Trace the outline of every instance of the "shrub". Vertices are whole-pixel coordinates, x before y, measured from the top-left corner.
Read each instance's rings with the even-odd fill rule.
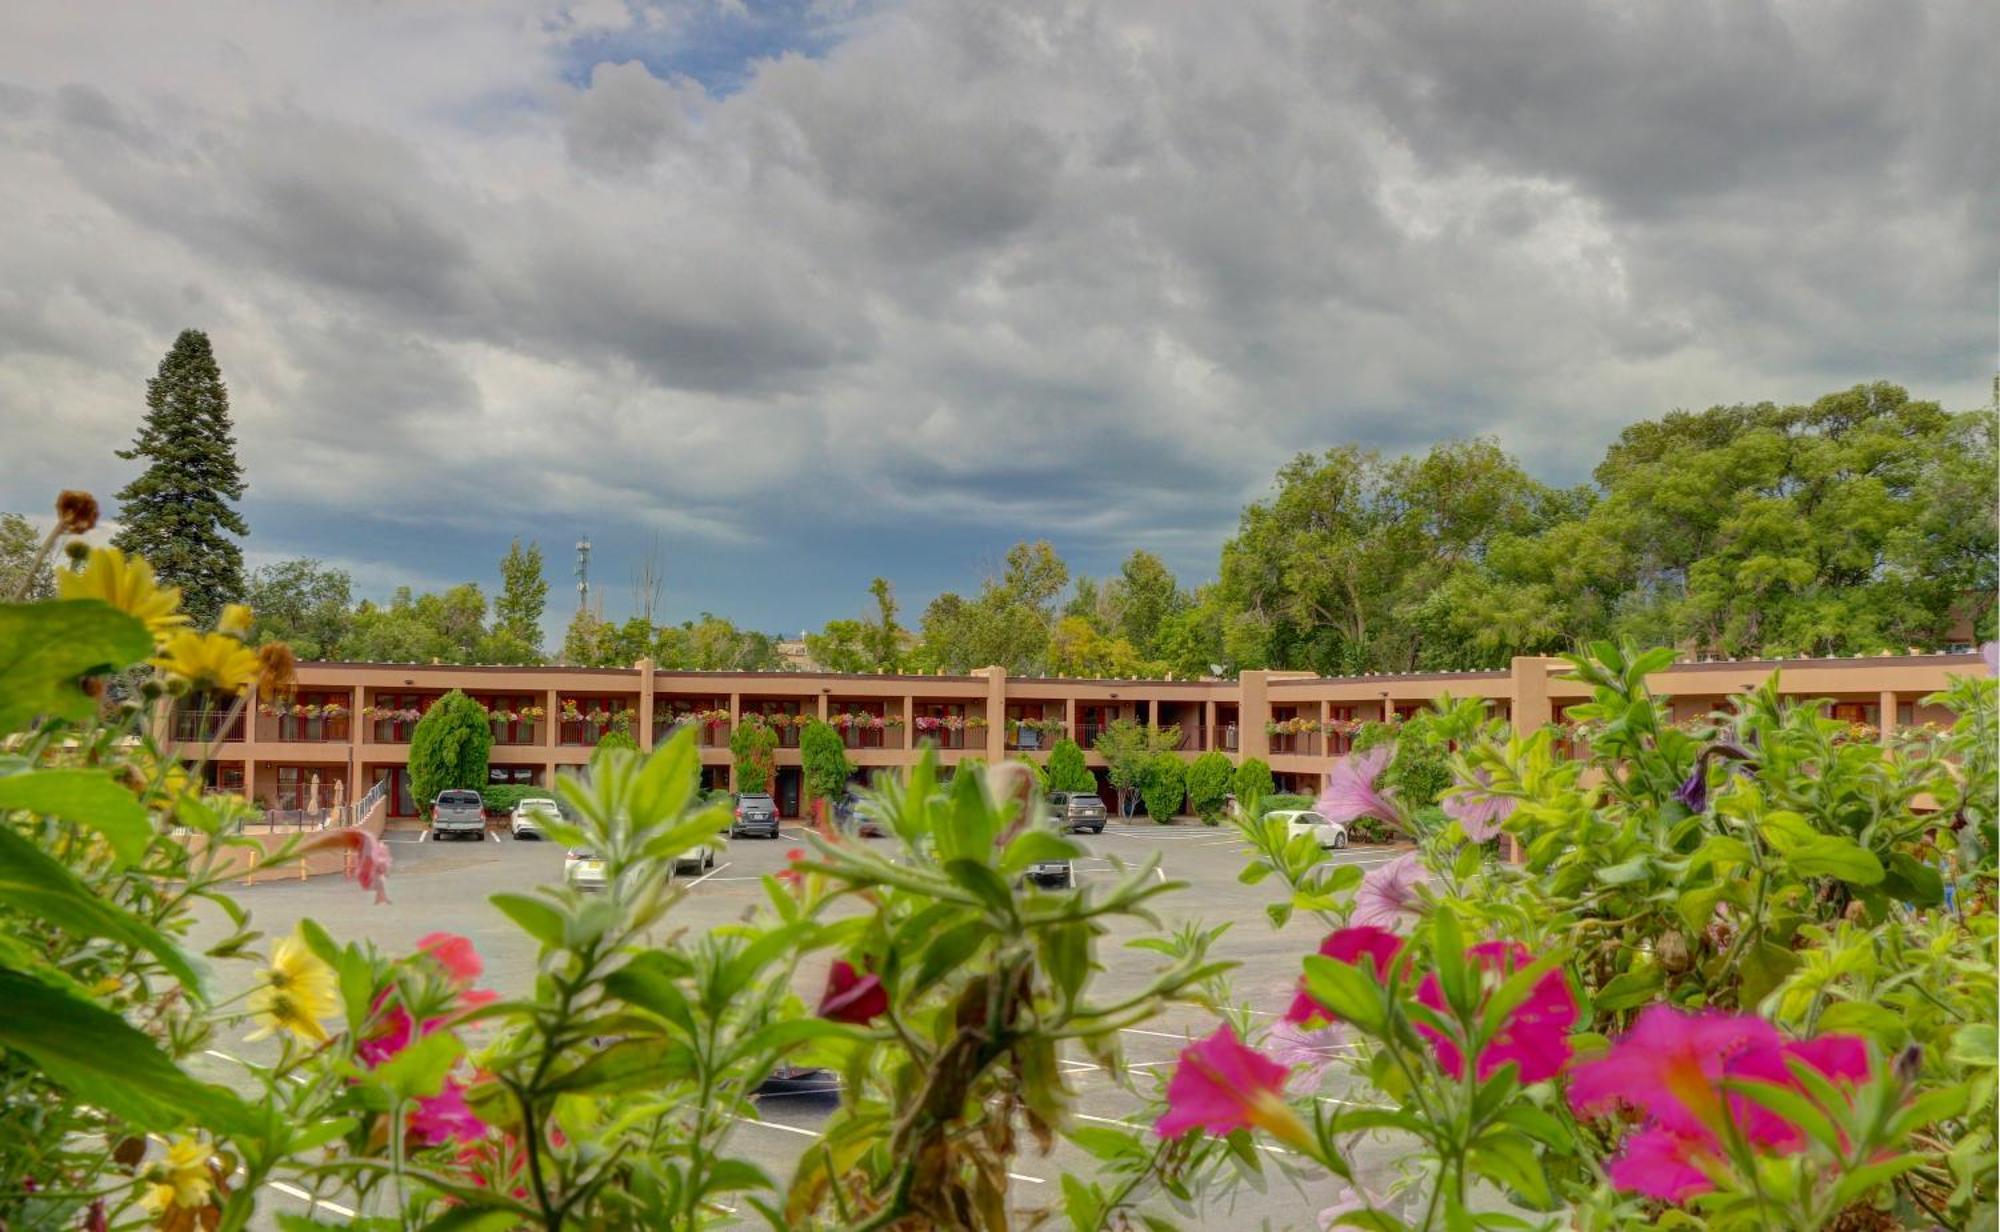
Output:
[[[1275,783],[1268,764],[1260,758],[1251,757],[1245,759],[1236,769],[1234,780],[1234,793],[1240,805],[1247,810],[1253,807],[1258,800],[1275,793]]]
[[[1159,824],[1169,824],[1180,811],[1186,796],[1186,765],[1177,755],[1170,752],[1157,753],[1146,763],[1140,786],[1141,797],[1148,815]]]
[[[1394,743],[1396,751],[1380,780],[1381,785],[1394,789],[1404,804],[1414,810],[1435,804],[1452,782],[1448,761],[1449,747],[1439,728],[1445,724],[1445,715],[1434,709],[1394,723],[1367,722],[1355,734],[1351,748],[1358,753],[1384,743]],[[1443,697],[1438,704],[1446,709],[1454,705],[1449,697]]]
[[[1187,769],[1186,780],[1189,805],[1205,824],[1217,825],[1230,793],[1235,770],[1227,755],[1217,751],[1210,751],[1195,759]]]
[[[1039,794],[1045,797],[1051,789],[1049,772],[1042,764],[1030,759],[1017,759],[1028,768],[1034,777]]]
[[[1052,746],[1046,765],[1047,787],[1049,791],[1097,791],[1096,779],[1086,764],[1083,751],[1076,741],[1064,737]]]
[[[776,731],[756,717],[746,715],[737,724],[730,735],[730,747],[735,761],[736,791],[743,793],[762,793],[769,791],[775,767],[775,751],[778,741]]]
[[[491,723],[483,706],[456,688],[442,696],[418,722],[411,735],[408,765],[411,795],[421,806],[429,803],[443,790],[457,788],[481,789],[488,785],[488,761],[492,740]]]
[[[815,720],[807,724],[800,736],[800,746],[804,785],[809,800],[833,801],[844,793],[854,769],[846,754],[845,742],[839,731],[826,722]]]
[[[627,727],[615,726],[602,733],[594,747],[598,749],[616,748],[635,751],[639,748],[637,741]]]
[[[1278,811],[1310,809],[1314,804],[1314,798],[1304,795],[1285,793],[1274,793],[1260,798],[1254,814],[1259,817]]]
[[[502,785],[489,785],[480,789],[484,808],[490,813],[509,813],[525,797],[555,798],[556,792],[550,788],[530,785],[506,784]]]

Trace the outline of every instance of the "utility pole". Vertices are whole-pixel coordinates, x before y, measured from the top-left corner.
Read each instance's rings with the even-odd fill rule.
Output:
[[[576,543],[577,561],[575,572],[579,597],[579,611],[587,611],[589,606],[589,583],[588,570],[591,545],[586,534]]]

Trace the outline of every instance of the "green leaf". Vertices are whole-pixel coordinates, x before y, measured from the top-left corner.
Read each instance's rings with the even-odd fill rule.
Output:
[[[91,889],[60,863],[37,848],[9,826],[0,826],[0,901],[78,936],[118,942],[151,953],[195,998],[205,1000],[204,983],[191,962],[171,940],[150,925],[96,896]]]
[[[385,1088],[404,1099],[433,1097],[438,1095],[449,1072],[466,1049],[454,1033],[441,1031],[420,1038],[365,1075],[368,1082]]]
[[[1305,978],[1308,992],[1339,1018],[1368,1033],[1379,1035],[1385,1021],[1382,991],[1369,974],[1360,967],[1317,955],[1304,958]]]
[[[1803,876],[1831,876],[1848,883],[1867,886],[1881,882],[1884,877],[1884,869],[1875,854],[1851,839],[1839,836],[1820,835],[1787,853],[1786,858],[1794,871]]]
[[[1919,861],[1906,852],[1891,852],[1882,887],[1891,897],[1919,908],[1934,908],[1942,905],[1944,898],[1944,885],[1942,876],[1938,869]]]
[[[1649,966],[1641,970],[1626,972],[1607,982],[1593,998],[1593,1004],[1598,1011],[1613,1011],[1631,1008],[1654,1000],[1664,985],[1664,973],[1658,966]]]
[[[1953,1035],[1948,1054],[1953,1063],[1973,1068],[1994,1068],[1996,1064],[1996,1053],[2000,1051],[2000,1033],[1993,1024],[1969,1024],[1959,1028]]]
[[[561,949],[564,939],[564,920],[562,914],[551,905],[539,899],[520,894],[502,893],[489,896],[489,901],[531,936],[550,949]]]
[[[488,1209],[460,1204],[447,1210],[437,1218],[423,1225],[424,1232],[504,1232],[524,1225],[524,1217],[520,1211],[509,1209]]]
[[[1829,1006],[1821,1013],[1817,1025],[1818,1032],[1823,1033],[1862,1031],[1886,1043],[1901,1039],[1907,1033],[1907,1024],[1903,1018],[1888,1010],[1873,1004],[1855,1001],[1843,1001]]]
[[[1731,1081],[1725,1085],[1765,1108],[1814,1138],[1837,1157],[1841,1154],[1841,1137],[1839,1128],[1821,1108],[1789,1086],[1757,1081]]]
[[[1639,856],[1620,863],[1596,869],[1594,876],[1597,880],[1608,885],[1623,885],[1646,881],[1651,875],[1651,865],[1649,857]]]
[[[73,721],[87,718],[97,711],[100,702],[77,685],[81,676],[119,671],[145,659],[153,649],[153,637],[141,621],[98,600],[58,600],[27,604],[0,604],[0,731],[17,731],[42,715]]]
[[[1064,1211],[1073,1229],[1096,1229],[1102,1221],[1102,1200],[1095,1187],[1066,1172],[1060,1177],[1064,1198]]]
[[[1013,899],[1007,885],[990,866],[970,858],[960,857],[946,861],[942,869],[956,883],[975,894],[997,915],[1011,920],[1013,916]]]
[[[19,809],[88,827],[104,837],[123,864],[140,860],[155,833],[146,811],[135,796],[103,770],[83,769],[42,770],[0,778],[0,810]]]
[[[1830,1199],[1833,1209],[1839,1209],[1864,1197],[1877,1188],[1926,1163],[1926,1157],[1918,1153],[1910,1153],[1858,1166],[1846,1173],[1835,1186]]]
[[[94,1106],[144,1129],[166,1130],[192,1123],[223,1133],[254,1133],[257,1120],[252,1110],[226,1089],[200,1083],[180,1069],[151,1039],[118,1016],[82,998],[33,979],[22,972],[0,969],[0,1044],[27,1057],[80,1102]]]
[[[967,919],[938,935],[923,949],[912,989],[913,994],[927,990],[940,979],[967,961],[985,942],[994,937],[993,930],[984,918]],[[960,906],[956,909],[966,913],[967,908]]]

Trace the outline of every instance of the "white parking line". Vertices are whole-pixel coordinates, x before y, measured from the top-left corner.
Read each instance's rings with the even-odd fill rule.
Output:
[[[266,1183],[266,1187],[307,1203],[310,1209],[323,1209],[336,1215],[348,1218],[355,1217],[356,1211],[323,1198],[316,1198],[309,1192],[286,1182],[273,1180]]]
[[[709,872],[687,883],[686,888],[693,888],[714,877],[718,873],[731,866],[731,862],[724,862]]]

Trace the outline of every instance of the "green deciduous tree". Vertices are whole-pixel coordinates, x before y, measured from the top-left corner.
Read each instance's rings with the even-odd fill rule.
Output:
[[[1084,618],[1066,615],[1057,620],[1049,636],[1046,661],[1048,669],[1060,675],[1094,678],[1131,679],[1158,675],[1163,669],[1160,664],[1145,659],[1131,642],[1121,636],[1109,637],[1101,633]]]
[[[1187,768],[1186,785],[1189,807],[1207,824],[1217,824],[1232,789],[1235,768],[1226,754],[1212,750],[1196,758]]]
[[[17,595],[24,600],[37,600],[52,597],[54,592],[53,568],[47,560],[36,563],[44,538],[27,518],[17,513],[0,513],[0,601],[12,601]],[[35,566],[35,573],[24,589],[22,580],[31,566]]]
[[[545,610],[549,586],[543,571],[543,555],[537,543],[529,543],[525,549],[517,537],[500,563],[502,589],[494,604],[495,632],[504,632],[517,644],[539,649],[542,637],[541,624]]]
[[[1047,761],[1048,788],[1052,791],[1096,791],[1096,779],[1087,766],[1081,746],[1072,739],[1064,738],[1057,741],[1051,748]]]
[[[429,662],[457,663],[476,662],[482,642],[486,639],[486,599],[477,584],[463,583],[441,593],[416,594],[408,587],[400,587],[385,606],[365,601],[355,610],[344,650],[346,657],[366,661]]]
[[[1068,568],[1047,542],[1023,543],[1010,549],[1002,575],[987,580],[977,597],[969,600],[953,592],[942,594],[925,609],[916,663],[919,668],[964,672],[980,666],[998,665],[1017,675],[1046,671],[1057,598],[1068,584]]]
[[[770,789],[775,767],[775,751],[778,741],[776,730],[755,717],[746,716],[737,723],[730,736],[730,747],[735,761],[736,791],[743,793],[762,793]]]
[[[456,688],[439,699],[417,723],[411,734],[408,767],[412,797],[425,804],[433,800],[440,791],[456,788],[481,789],[487,785],[488,762],[492,739],[491,723],[484,707]]]
[[[1175,576],[1157,556],[1143,550],[1135,550],[1127,557],[1119,572],[1117,601],[1119,630],[1125,640],[1143,654],[1157,655],[1163,623],[1189,604],[1188,596],[1180,590]]]
[[[1134,720],[1120,718],[1107,725],[1096,737],[1092,747],[1106,760],[1108,781],[1117,793],[1121,815],[1129,816],[1132,794],[1142,790],[1147,767],[1155,754],[1173,749],[1179,745],[1180,735],[1179,727],[1151,728]]]
[[[1234,793],[1240,805],[1247,809],[1255,802],[1275,793],[1276,785],[1268,763],[1258,757],[1248,757],[1235,770],[1233,786]]]
[[[190,328],[179,335],[147,386],[147,412],[130,448],[117,451],[119,458],[146,460],[143,472],[118,493],[120,529],[111,542],[125,552],[145,556],[162,582],[181,587],[184,607],[200,627],[212,623],[224,604],[241,599],[244,589],[241,548],[234,537],[246,536],[249,529],[234,506],[244,491],[225,386],[207,334]]]
[[[1186,797],[1186,765],[1176,753],[1161,751],[1148,756],[1141,777],[1141,795],[1148,815],[1159,824],[1169,824],[1179,812]]]
[[[871,665],[867,631],[863,621],[847,619],[829,620],[820,633],[808,633],[805,639],[808,656],[819,669],[832,672],[857,673],[869,670]]]
[[[843,793],[854,768],[846,753],[845,743],[839,731],[830,724],[816,719],[808,723],[800,735],[800,755],[804,785],[809,799],[831,801]]]
[[[256,616],[250,639],[258,645],[280,640],[288,644],[300,660],[356,658],[349,642],[353,624],[351,575],[306,557],[259,567],[249,575],[244,597]]]
[[[878,576],[871,581],[869,591],[876,604],[875,619],[865,623],[862,633],[863,648],[867,657],[867,666],[877,671],[894,672],[902,668],[907,631],[898,623],[898,606],[891,583],[886,578]]]

